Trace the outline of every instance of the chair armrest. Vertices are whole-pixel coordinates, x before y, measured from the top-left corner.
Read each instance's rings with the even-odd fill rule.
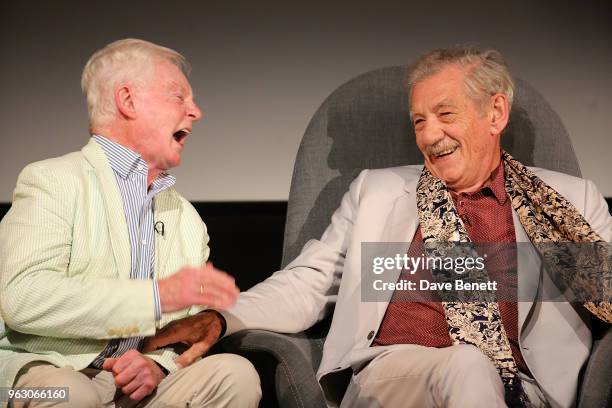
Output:
[[[578,408],[595,407],[603,407],[612,406],[612,366],[610,358],[612,355],[612,326],[607,328],[602,337],[594,342],[590,357],[583,375],[582,383],[579,391]]]
[[[260,406],[274,406],[307,408],[326,407],[324,396],[315,376],[316,369],[320,363],[322,352],[323,340],[319,338],[308,338],[304,333],[294,334],[283,334],[262,330],[247,330],[233,334],[223,339],[215,346],[215,352],[227,352],[240,355],[250,360],[258,371],[262,384],[263,397]]]

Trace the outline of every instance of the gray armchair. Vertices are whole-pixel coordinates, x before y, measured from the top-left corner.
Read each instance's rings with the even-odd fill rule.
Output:
[[[396,66],[368,72],[342,85],[330,95],[313,116],[302,140],[296,159],[289,197],[282,266],[295,258],[308,239],[320,237],[351,182],[362,169],[423,163],[408,116],[408,98],[403,84],[406,67]],[[261,376],[264,395],[261,407],[325,407],[324,398],[315,377],[329,323],[329,318],[304,333],[287,335],[258,330],[239,332],[223,340],[217,347],[224,351],[244,355],[255,364]],[[541,167],[580,176],[580,169],[567,132],[558,116],[540,94],[524,81],[516,80],[516,95],[509,126],[502,138],[502,146],[524,164]],[[583,407],[608,407],[612,382],[612,366],[608,357],[612,354],[612,332],[607,325],[596,329],[593,353],[584,372],[578,406]]]

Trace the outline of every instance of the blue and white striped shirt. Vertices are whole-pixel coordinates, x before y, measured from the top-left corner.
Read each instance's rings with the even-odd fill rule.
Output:
[[[167,173],[162,173],[152,182],[150,190],[147,185],[148,166],[139,154],[119,144],[99,135],[92,136],[105,153],[115,176],[122,199],[130,239],[131,253],[131,268],[130,275],[131,279],[153,279],[155,251],[154,228],[154,205],[153,198],[162,191],[174,185],[176,179]],[[105,358],[120,356],[129,350],[142,348],[144,341],[144,336],[112,340],[92,364],[96,367],[101,368]],[[156,320],[161,319],[161,306],[157,281],[153,280],[154,303]]]

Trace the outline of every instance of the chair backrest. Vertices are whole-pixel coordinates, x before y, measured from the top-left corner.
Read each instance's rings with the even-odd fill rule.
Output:
[[[406,66],[393,66],[368,72],[340,86],[323,103],[311,119],[300,145],[295,162],[288,205],[283,254],[283,267],[297,256],[308,239],[320,237],[330,221],[332,213],[338,206],[349,185],[362,169],[379,168],[422,163],[422,157],[416,145],[413,128],[410,122],[408,97],[404,84]],[[566,130],[557,114],[541,95],[525,81],[515,79],[515,97],[509,125],[502,137],[502,147],[524,164],[580,176],[579,165]]]

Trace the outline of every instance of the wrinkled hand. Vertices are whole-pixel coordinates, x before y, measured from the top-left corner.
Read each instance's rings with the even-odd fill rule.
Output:
[[[174,321],[159,330],[155,336],[147,339],[144,348],[144,352],[152,351],[174,343],[184,343],[191,346],[177,358],[175,362],[179,368],[185,367],[191,364],[199,357],[205,354],[218,339],[222,328],[222,324],[220,318],[216,312],[212,311],[205,311],[196,315]]]
[[[235,284],[234,278],[214,266],[209,262],[200,268],[192,267],[184,267],[170,277],[158,281],[161,306],[162,312],[170,312],[180,310],[195,305],[203,305],[220,310],[227,309],[234,304],[240,291]]]
[[[151,359],[145,356],[136,350],[130,350],[118,358],[107,358],[103,364],[103,369],[112,372],[117,387],[132,400],[139,401],[153,392],[158,385],[165,377],[160,367]]]

